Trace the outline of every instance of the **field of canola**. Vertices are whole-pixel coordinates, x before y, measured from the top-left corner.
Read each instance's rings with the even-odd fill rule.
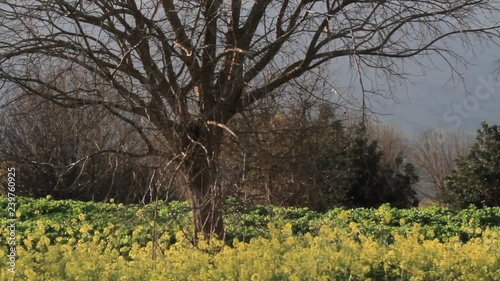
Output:
[[[0,250],[1,269],[0,280],[142,280],[446,280],[496,280],[500,274],[500,208],[468,209],[458,212],[436,207],[421,209],[397,210],[384,205],[377,209],[330,210],[325,215],[298,208],[255,207],[239,210],[229,209],[225,218],[228,232],[226,242],[202,243],[195,247],[189,242],[189,207],[181,201],[158,205],[136,206],[42,199],[17,198],[16,223],[16,261],[15,274],[9,272],[7,242]],[[2,225],[7,226],[7,198],[0,197]],[[0,236],[1,241],[7,241],[9,231],[5,226]]]

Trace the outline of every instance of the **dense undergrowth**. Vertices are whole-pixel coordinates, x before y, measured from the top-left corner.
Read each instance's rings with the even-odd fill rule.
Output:
[[[253,207],[242,210],[230,208],[226,211],[227,238],[225,242],[194,246],[190,245],[190,217],[189,206],[182,202],[142,206],[41,199],[17,198],[16,238],[18,243],[15,279],[6,266],[2,266],[1,280],[364,280],[491,280],[500,275],[500,208],[470,208],[457,212],[438,207],[406,209],[400,210],[384,205],[377,209],[334,209],[322,214],[305,209],[270,207]],[[7,240],[7,199],[0,196],[0,212],[4,227],[0,239]],[[6,244],[0,251],[1,264],[6,265],[8,249]]]

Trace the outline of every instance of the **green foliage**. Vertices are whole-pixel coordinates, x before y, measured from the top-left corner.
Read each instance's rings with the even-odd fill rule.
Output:
[[[447,178],[446,182],[447,194],[445,194],[445,200],[451,206],[457,208],[465,208],[472,204],[476,206],[500,206],[500,129],[497,125],[493,126],[489,126],[486,122],[482,122],[482,129],[478,130],[478,134],[475,142],[467,156],[459,158],[456,162],[457,168]]]
[[[413,186],[418,180],[414,167],[411,163],[404,163],[400,156],[394,164],[395,168],[385,167],[382,163],[383,152],[379,150],[377,142],[368,140],[365,127],[361,125],[351,128],[346,128],[334,122],[332,130],[340,130],[343,137],[342,145],[338,146],[338,139],[327,139],[332,143],[319,147],[313,147],[311,154],[317,156],[315,163],[317,172],[311,183],[318,192],[318,200],[322,202],[320,210],[330,209],[335,206],[356,207],[377,207],[385,203],[390,203],[395,207],[404,208],[416,206],[418,202]],[[349,135],[347,131],[355,129],[354,134]]]
[[[500,208],[466,209],[458,212],[434,206],[423,209],[397,209],[385,204],[376,209],[361,208],[346,210],[339,207],[322,214],[305,208],[264,207],[260,206],[249,208],[240,213],[230,209],[226,210],[225,221],[227,225],[227,243],[231,244],[233,240],[246,241],[256,237],[269,237],[268,224],[272,223],[281,227],[290,223],[295,234],[318,233],[321,227],[327,225],[334,228],[351,229],[350,223],[356,223],[361,233],[381,242],[388,243],[392,241],[394,232],[404,235],[412,230],[415,224],[419,225],[421,233],[430,239],[437,239],[444,241],[454,236],[461,236],[465,241],[471,238],[481,236],[475,232],[477,228],[498,228],[500,224]],[[34,199],[17,197],[18,215],[17,230],[21,242],[30,234],[38,232],[43,228],[43,232],[53,243],[56,236],[66,241],[70,239],[91,239],[95,237],[102,239],[111,236],[120,237],[116,247],[129,247],[134,243],[144,246],[154,238],[163,237],[172,244],[177,240],[175,233],[183,229],[187,236],[191,236],[191,214],[189,205],[185,202],[153,203],[145,206],[73,201],[63,201],[48,199]],[[6,226],[7,197],[0,197],[2,223]],[[5,230],[0,237],[9,233]]]
[[[59,237],[67,241],[72,238],[77,239],[89,239],[95,237],[104,239],[111,234],[119,236],[120,240],[119,246],[129,245],[134,242],[144,245],[155,237],[163,235],[170,235],[174,240],[174,232],[183,229],[189,229],[190,223],[190,209],[188,204],[183,202],[173,202],[160,208],[153,203],[142,207],[138,205],[130,205],[88,202],[68,200],[53,200],[48,198],[34,199],[23,197],[16,197],[17,211],[19,215],[15,230],[22,235],[21,241],[26,238],[29,233],[33,233],[42,228],[45,235],[52,240]],[[1,197],[0,202],[2,218],[7,218],[7,197]],[[139,235],[132,235],[135,228],[140,225],[143,230]],[[84,229],[92,229],[87,232],[81,231]],[[156,218],[158,225],[152,222]]]

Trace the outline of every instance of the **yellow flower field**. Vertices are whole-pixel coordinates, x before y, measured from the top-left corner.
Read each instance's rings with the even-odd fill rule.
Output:
[[[424,239],[415,224],[415,231],[404,236],[394,233],[394,243],[382,244],[360,233],[355,223],[351,223],[349,230],[339,229],[323,226],[318,235],[293,235],[291,224],[279,229],[270,224],[270,238],[254,238],[248,243],[235,241],[232,246],[223,246],[222,242],[209,244],[201,243],[196,248],[179,231],[176,243],[167,247],[166,236],[143,247],[134,242],[131,247],[117,249],[119,237],[111,235],[106,239],[99,239],[91,235],[83,235],[80,240],[72,239],[64,243],[59,243],[57,238],[52,242],[44,235],[44,225],[39,223],[38,230],[18,244],[15,274],[10,273],[7,266],[2,267],[0,280],[48,280],[52,281],[89,280],[312,280],[497,280],[500,275],[500,241],[499,232],[480,228],[481,236],[464,243],[457,236],[445,242]],[[7,254],[0,249],[1,264],[7,264]],[[88,225],[78,230],[84,234],[92,230],[92,226]],[[143,226],[138,226],[134,231],[141,232]]]

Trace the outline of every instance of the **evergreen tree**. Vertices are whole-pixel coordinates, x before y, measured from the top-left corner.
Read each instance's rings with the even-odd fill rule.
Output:
[[[445,197],[447,203],[451,206],[457,208],[465,208],[472,204],[479,207],[488,206],[500,206],[500,127],[496,125],[490,127],[486,122],[482,122],[482,129],[478,130],[476,141],[472,147],[470,153],[466,156],[457,159],[457,168],[448,176],[446,181],[447,193]]]
[[[332,144],[332,148],[328,149],[323,148],[319,152],[320,156],[316,162],[317,171],[315,181],[315,186],[319,194],[318,198],[323,201],[323,208],[328,209],[336,206],[355,207],[377,207],[384,203],[390,203],[392,206],[402,208],[416,206],[418,202],[413,186],[419,180],[412,163],[404,163],[402,156],[398,157],[394,168],[387,167],[382,164],[383,153],[379,148],[376,141],[370,141],[367,136],[365,126],[359,125],[352,136],[345,133],[345,147]]]

